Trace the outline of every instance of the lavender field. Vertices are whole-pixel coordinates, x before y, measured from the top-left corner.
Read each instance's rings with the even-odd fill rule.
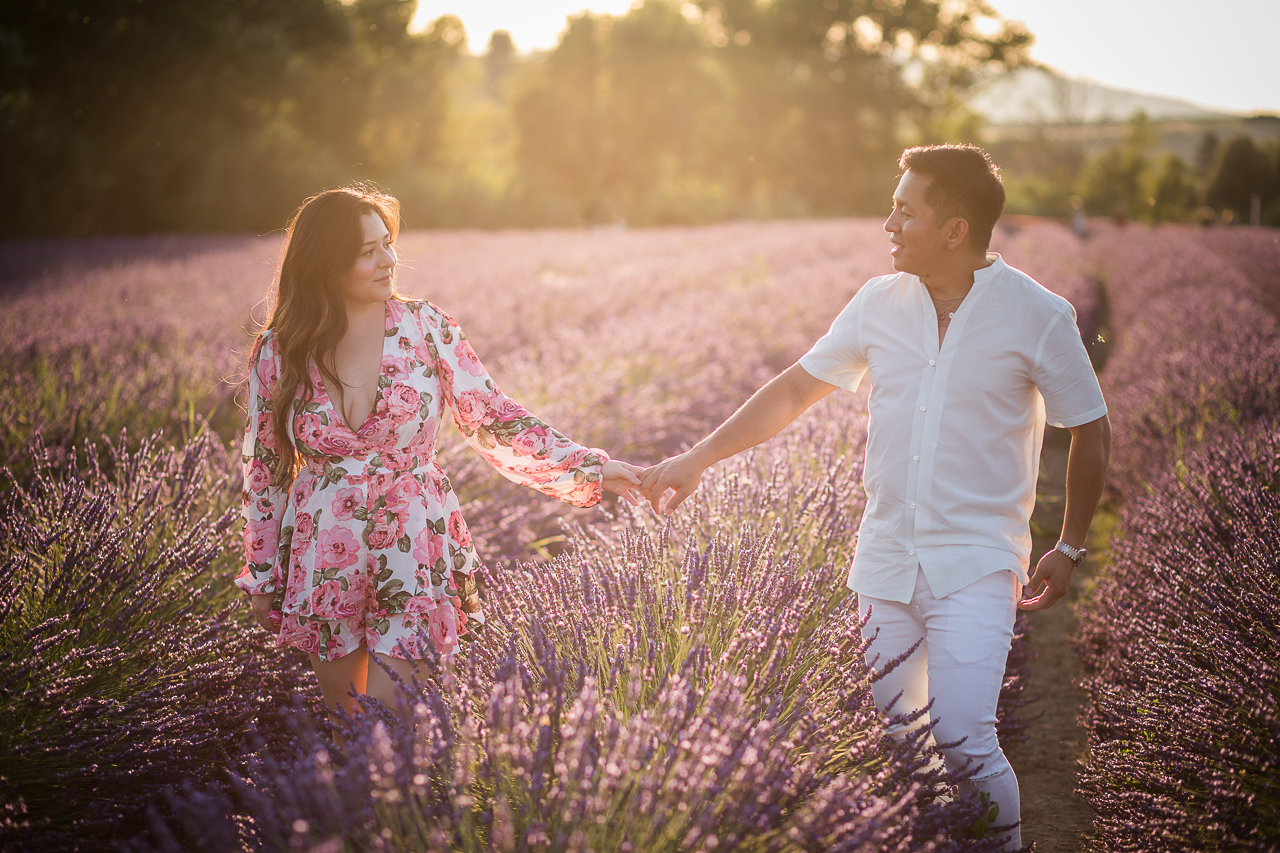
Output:
[[[278,237],[108,240],[0,246],[0,362],[4,367],[0,538],[0,846],[5,849],[256,850],[997,850],[999,842],[977,804],[932,802],[947,779],[925,773],[908,745],[891,742],[874,708],[856,604],[842,583],[860,513],[864,397],[834,394],[771,443],[717,467],[670,523],[625,505],[575,511],[509,484],[455,440],[442,453],[487,566],[482,583],[494,623],[463,663],[418,690],[417,726],[411,731],[374,706],[350,724],[346,749],[334,749],[307,666],[254,628],[231,582],[237,570],[236,387],[278,247]],[[1086,341],[1116,340],[1102,374],[1116,428],[1114,499],[1121,512],[1112,557],[1082,611],[1092,756],[1080,783],[1097,816],[1097,850],[1185,849],[1190,823],[1208,814],[1242,840],[1215,849],[1273,849],[1280,840],[1245,828],[1280,825],[1276,786],[1280,652],[1276,440],[1276,250],[1269,232],[1114,231],[1085,242],[1047,225],[998,234],[998,251],[1074,303]],[[401,235],[400,292],[431,299],[456,316],[502,388],[574,439],[647,464],[694,441],[806,350],[865,279],[890,270],[879,222],[841,220],[635,231],[418,232]],[[1000,710],[1003,737],[1018,738],[1026,648],[1016,642]],[[1234,656],[1236,669],[1215,669],[1214,648]],[[1166,682],[1197,662],[1205,677]],[[1195,744],[1217,756],[1204,772]]]

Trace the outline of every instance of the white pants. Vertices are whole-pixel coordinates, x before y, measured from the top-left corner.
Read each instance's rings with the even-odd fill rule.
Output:
[[[995,728],[997,703],[1010,647],[1021,584],[1010,570],[993,573],[941,599],[935,598],[920,569],[910,604],[860,596],[860,607],[872,610],[863,634],[871,641],[867,656],[877,671],[923,639],[919,648],[873,685],[873,695],[880,711],[894,716],[923,708],[933,699],[930,715],[934,725],[930,747],[937,743],[949,745],[940,751],[948,770],[972,772],[972,779],[962,786],[962,794],[986,792],[999,809],[996,825],[1016,824],[1021,818],[1017,780],[998,742]],[[1014,850],[1021,845],[1017,827],[1005,848]],[[912,726],[925,725],[921,717]]]

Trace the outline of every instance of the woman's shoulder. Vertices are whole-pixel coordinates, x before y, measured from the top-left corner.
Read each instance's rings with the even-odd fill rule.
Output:
[[[448,327],[457,327],[457,323],[452,316],[432,301],[424,299],[408,299],[402,298],[397,300],[403,312],[410,314],[418,320],[424,332],[428,332]]]
[[[253,342],[250,354],[250,363],[255,362],[261,357],[275,359],[278,354],[278,342],[275,328],[268,328],[261,331]]]

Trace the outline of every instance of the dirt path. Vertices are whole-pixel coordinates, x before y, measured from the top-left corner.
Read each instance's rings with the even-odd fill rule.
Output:
[[[1024,842],[1035,841],[1037,853],[1079,853],[1092,826],[1092,810],[1075,792],[1078,767],[1088,748],[1085,732],[1077,723],[1085,694],[1074,684],[1080,673],[1080,664],[1069,643],[1076,627],[1074,603],[1087,582],[1089,564],[1076,573],[1068,598],[1048,610],[1035,613],[1028,640],[1037,657],[1032,661],[1027,696],[1038,699],[1023,711],[1029,719],[1026,742],[1011,744],[1006,752],[1020,782]],[[1038,501],[1033,520],[1049,536],[1035,538],[1033,560],[1053,546],[1060,528],[1069,434],[1064,430],[1052,430],[1042,456]]]

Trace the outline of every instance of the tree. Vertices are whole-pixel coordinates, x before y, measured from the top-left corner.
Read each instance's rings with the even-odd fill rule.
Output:
[[[1205,195],[1205,203],[1220,210],[1232,210],[1236,221],[1249,222],[1253,195],[1259,195],[1264,209],[1280,195],[1280,179],[1277,175],[1277,167],[1249,136],[1237,136],[1228,141]]]
[[[434,94],[458,41],[449,42],[457,21],[419,37],[406,32],[414,0],[360,0],[347,4],[315,0],[177,0],[36,0],[0,5],[0,82],[0,172],[17,200],[0,212],[0,236],[199,230],[271,230],[308,194],[359,176],[385,178],[430,157],[444,106]]]
[[[751,177],[757,193],[792,199],[790,204],[813,213],[865,213],[881,209],[891,189],[895,161],[904,145],[932,139],[939,119],[956,108],[956,97],[983,69],[1005,68],[1025,62],[1030,35],[1018,25],[1002,21],[987,4],[978,0],[887,2],[878,0],[700,0],[704,24],[722,50],[739,86],[743,136],[753,141],[755,164]]]
[[[707,216],[864,213],[880,209],[891,190],[896,158],[904,145],[929,139],[954,105],[953,93],[981,69],[1023,61],[1029,34],[998,19],[985,2],[919,0],[894,5],[868,0],[708,0],[695,4],[648,0],[621,17],[579,15],[516,102],[515,117],[521,136],[521,159],[526,195],[553,194],[585,219],[610,218],[615,210],[630,221],[686,221]]]
[[[1198,196],[1196,175],[1193,169],[1176,154],[1166,153],[1150,175],[1150,213],[1155,222],[1186,220],[1196,208]]]
[[[518,131],[523,193],[548,216],[548,205],[559,205],[562,212],[580,221],[605,222],[620,219],[640,223],[691,221],[725,213],[716,207],[714,196],[730,191],[732,169],[725,166],[736,129],[732,111],[732,90],[714,59],[705,33],[670,3],[649,1],[617,19],[584,13],[571,19],[563,39],[540,67],[532,70],[513,106]]]
[[[1156,132],[1144,112],[1139,111],[1131,118],[1122,143],[1087,159],[1079,181],[1079,195],[1083,198],[1086,210],[1122,218],[1145,217],[1150,206],[1147,202],[1147,173],[1150,166],[1149,153],[1157,141]]]

